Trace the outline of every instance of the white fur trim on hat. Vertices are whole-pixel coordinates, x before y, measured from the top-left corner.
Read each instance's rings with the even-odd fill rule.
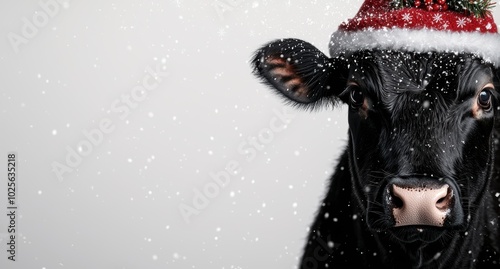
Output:
[[[345,53],[350,53],[361,50],[377,49],[398,50],[413,52],[427,52],[434,51],[441,52],[471,53],[476,55],[498,67],[500,64],[500,34],[472,32],[461,32],[439,31],[428,29],[411,30],[395,28],[393,29],[387,28],[376,30],[364,30],[353,32],[340,30],[333,33],[330,41],[329,48],[331,57],[335,57]]]

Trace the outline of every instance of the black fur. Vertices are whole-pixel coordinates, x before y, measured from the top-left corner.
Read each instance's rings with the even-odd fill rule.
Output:
[[[363,51],[330,60],[310,44],[299,40],[288,39],[271,43],[258,50],[253,60],[255,73],[281,94],[300,106],[314,106],[326,102],[342,102],[350,106],[348,144],[338,163],[325,198],[312,225],[301,263],[301,268],[500,268],[499,224],[500,206],[498,171],[500,167],[498,154],[498,84],[497,69],[471,54],[440,53],[421,53],[390,51]],[[395,179],[405,182],[446,182],[456,193],[454,206],[442,227],[420,226],[395,227],[395,222],[384,199],[384,193],[390,181]],[[283,74],[300,78],[305,86],[296,93],[286,85],[287,80],[273,72],[274,67],[266,59],[292,59]],[[493,85],[491,101],[492,108],[477,108],[478,95],[485,85]],[[354,105],[349,98],[354,89],[362,92],[366,101],[364,106]],[[326,68],[320,71],[314,66],[319,64]]]

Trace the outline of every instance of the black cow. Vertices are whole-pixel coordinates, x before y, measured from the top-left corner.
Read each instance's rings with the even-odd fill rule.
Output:
[[[330,58],[309,43],[295,39],[283,39],[269,43],[257,51],[252,62],[255,74],[293,105],[308,109],[323,105],[349,105],[348,120],[349,126],[347,147],[339,160],[328,191],[310,231],[300,268],[500,268],[499,228],[500,204],[498,139],[499,131],[499,79],[496,67],[472,53],[417,52],[377,49],[368,49]]]

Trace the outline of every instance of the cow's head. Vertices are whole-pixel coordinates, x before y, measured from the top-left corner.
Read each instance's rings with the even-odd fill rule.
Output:
[[[405,242],[432,242],[444,235],[458,231],[464,231],[475,217],[474,213],[487,188],[492,166],[493,150],[493,128],[498,105],[495,70],[492,66],[472,54],[432,52],[420,53],[383,50],[363,50],[330,59],[309,43],[294,39],[283,39],[268,44],[258,50],[253,60],[255,73],[291,103],[308,108],[323,104],[344,104],[349,107],[348,117],[349,127],[349,157],[354,196],[364,212],[364,219],[372,230],[390,234],[392,238]]]

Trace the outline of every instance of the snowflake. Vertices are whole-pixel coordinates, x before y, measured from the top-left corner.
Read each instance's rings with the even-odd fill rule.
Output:
[[[225,29],[221,28],[220,30],[219,28],[218,34],[220,37],[224,37],[226,34],[226,33]]]
[[[176,3],[179,8],[180,6],[180,1],[179,0],[175,0]]]
[[[462,28],[466,25],[467,21],[466,23],[466,18],[459,18],[457,21],[457,26],[461,28]]]
[[[487,23],[487,25],[485,26],[487,30],[490,30],[492,27],[491,23]]]
[[[433,20],[436,24],[437,23],[441,21],[442,19],[442,14],[440,13],[436,13],[435,15],[434,13]]]
[[[449,26],[450,25],[446,22],[442,25],[443,29],[447,29]]]
[[[402,19],[406,22],[410,22],[412,19],[412,18],[411,14],[407,13],[405,13],[402,15]]]

